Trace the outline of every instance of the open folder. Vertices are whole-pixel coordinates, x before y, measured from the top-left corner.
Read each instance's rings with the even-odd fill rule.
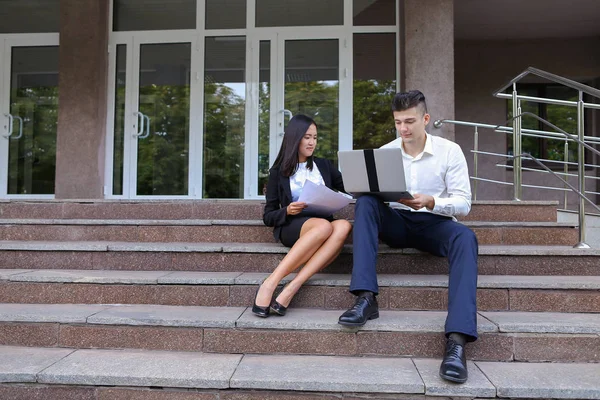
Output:
[[[307,207],[302,212],[312,215],[328,216],[338,211],[350,203],[352,197],[342,193],[334,191],[324,185],[318,185],[308,180],[306,180],[299,198],[298,201],[306,203]]]

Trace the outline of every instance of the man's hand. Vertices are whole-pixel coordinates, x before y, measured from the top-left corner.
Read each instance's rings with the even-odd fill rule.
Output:
[[[435,201],[433,197],[429,195],[416,193],[418,194],[413,194],[413,199],[402,199],[398,200],[398,202],[407,206],[413,209],[418,210],[424,207],[432,211],[435,205]]]
[[[287,207],[287,215],[296,215],[300,213],[303,209],[307,207],[306,203],[302,202],[291,202]]]

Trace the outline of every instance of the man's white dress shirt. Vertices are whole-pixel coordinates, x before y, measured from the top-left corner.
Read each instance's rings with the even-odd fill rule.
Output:
[[[432,211],[424,207],[419,210],[414,210],[409,207],[399,203],[390,203],[390,207],[412,211],[427,212],[447,216],[465,216],[469,213],[471,206],[471,190],[467,164],[462,150],[458,144],[443,138],[427,134],[424,150],[416,156],[412,157],[404,151],[401,137],[381,147],[384,148],[398,148],[402,149],[404,171],[407,189],[411,194],[421,193],[433,196],[436,203]]]

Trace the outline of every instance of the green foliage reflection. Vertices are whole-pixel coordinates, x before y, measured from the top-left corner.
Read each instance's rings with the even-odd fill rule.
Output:
[[[206,82],[205,88],[204,123],[203,194],[203,198],[241,198],[244,194],[243,188],[244,172],[244,138],[245,100],[226,84]]]
[[[9,149],[8,194],[53,194],[55,186],[56,152],[56,140],[58,113],[58,87],[54,86],[44,87],[33,87],[17,88],[11,97],[11,114],[23,118],[23,136],[19,139],[10,139]],[[15,118],[13,128],[13,138],[19,135],[19,123]]]
[[[285,108],[291,111],[293,115],[300,114],[304,114],[313,118],[318,126],[318,142],[315,154],[316,156],[329,159],[337,164],[337,155],[339,139],[339,85],[338,81],[310,81],[306,82],[285,82]]]
[[[182,85],[149,85],[140,88],[140,112],[150,117],[150,135],[144,139],[138,139],[138,170],[137,191],[138,195],[188,195],[189,133],[190,87]]]
[[[372,80],[357,80],[353,82],[353,149],[366,149],[377,148],[395,139],[396,135],[391,108],[391,103],[396,91],[396,80]]]

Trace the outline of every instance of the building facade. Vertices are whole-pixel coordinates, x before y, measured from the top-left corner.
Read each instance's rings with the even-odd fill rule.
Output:
[[[0,198],[113,199],[262,199],[268,171],[281,143],[283,129],[291,116],[302,112],[317,120],[319,137],[318,154],[334,160],[338,150],[377,147],[396,137],[389,105],[392,95],[398,90],[419,89],[426,94],[432,118],[503,124],[508,117],[508,101],[492,97],[493,91],[530,65],[599,88],[600,76],[600,8],[594,0],[558,2],[550,9],[543,0],[285,0],[3,0],[0,14],[5,22],[0,28],[0,135]],[[430,132],[459,142],[472,166],[473,129],[445,123],[440,129],[430,128]],[[512,182],[512,172],[495,158],[480,159],[478,174],[497,181]],[[480,135],[480,150],[509,155],[511,143],[506,134],[492,132]],[[531,81],[519,86],[528,93],[570,99],[573,94],[546,82]],[[562,159],[565,150],[554,142],[531,140],[524,145],[541,158]],[[483,182],[478,187],[478,199],[511,199],[511,187]],[[586,135],[599,137],[600,125],[598,111],[586,111]],[[545,107],[534,110],[562,122],[572,117],[567,110]],[[526,192],[525,199],[562,199],[562,192],[537,191]],[[554,184],[553,178],[526,171],[525,178]],[[590,153],[587,163],[598,165],[598,158]],[[588,189],[598,191],[597,180],[590,180]]]

